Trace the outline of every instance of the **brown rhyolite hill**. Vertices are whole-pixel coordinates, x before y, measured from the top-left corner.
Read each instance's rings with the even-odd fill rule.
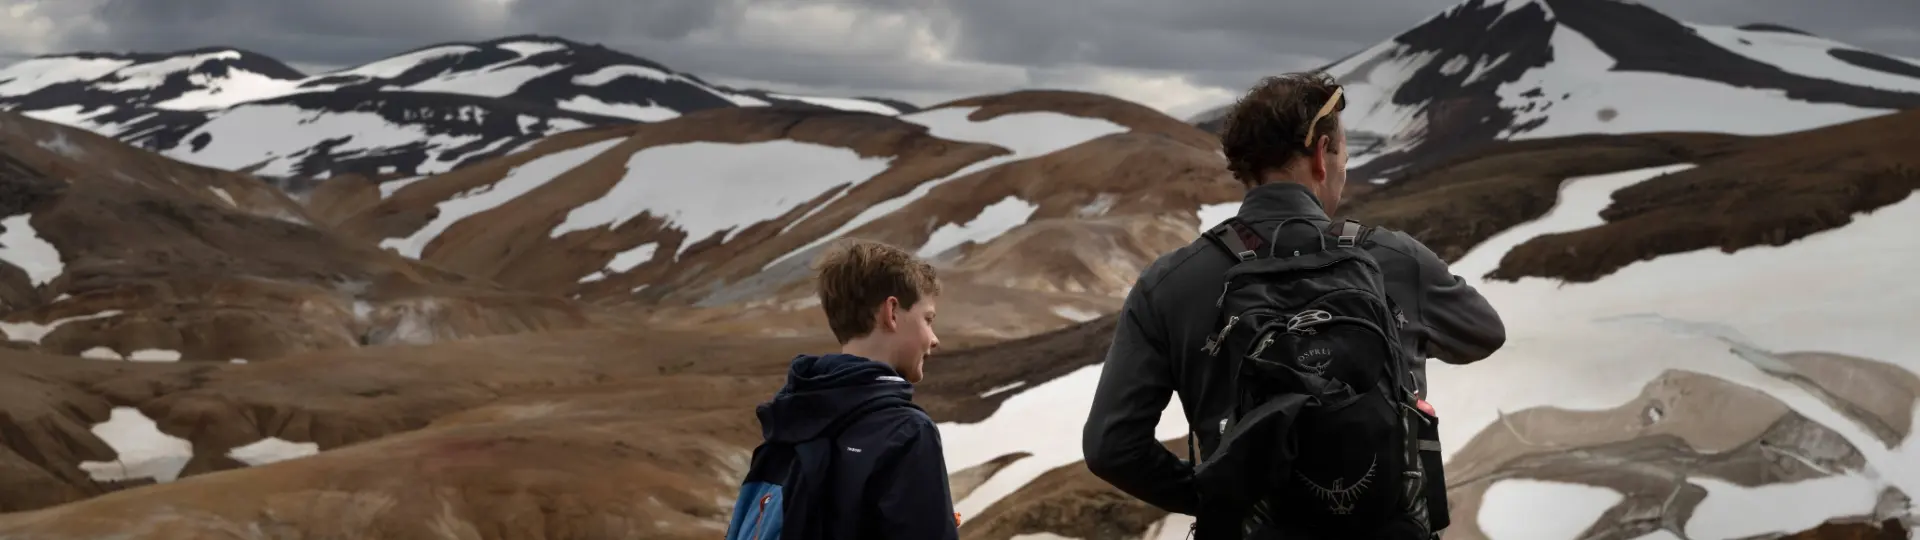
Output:
[[[183,164],[91,133],[0,112],[0,216],[25,220],[21,231],[8,231],[15,251],[34,244],[32,270],[0,261],[0,326],[12,346],[59,354],[114,358],[145,350],[162,359],[228,361],[233,359],[262,360],[298,351],[394,342],[414,342],[583,325],[584,313],[564,299],[515,291],[402,258],[313,225],[301,206],[270,186],[248,176]],[[57,254],[40,256],[48,246]]]
[[[996,144],[945,139],[909,119],[856,112],[758,107],[708,110],[663,122],[586,130],[558,135],[500,159],[437,176],[379,187],[365,178],[342,178],[316,190],[310,207],[325,209],[321,219],[368,243],[411,235],[439,214],[438,205],[497,183],[514,168],[545,156],[604,141],[618,141],[612,148],[504,203],[456,222],[422,248],[422,260],[522,289],[604,303],[638,302],[664,309],[655,323],[710,325],[740,320],[740,327],[774,336],[823,329],[813,325],[806,271],[813,245],[874,205],[893,200],[903,206],[844,233],[917,249],[944,225],[968,223],[993,204],[1015,197],[1036,207],[1024,225],[979,243],[964,244],[938,259],[953,297],[971,299],[951,313],[949,332],[1012,338],[1071,324],[1113,309],[1138,272],[1158,254],[1188,241],[1197,230],[1196,208],[1239,198],[1211,135],[1135,103],[1082,92],[1024,91],[938,104],[927,111],[963,110],[975,124],[1036,112],[1112,122],[1116,130],[1093,138],[1059,137],[1067,147],[947,178],[971,165],[1016,151]],[[693,239],[668,216],[642,215],[618,227],[549,234],[572,210],[600,198],[624,178],[629,155],[690,141],[741,144],[783,140],[848,149],[863,157],[891,159],[883,172],[799,201],[775,219],[736,224],[731,233]],[[649,258],[623,267],[616,254],[652,244]],[[728,190],[729,178],[689,180],[689,190]],[[922,195],[909,195],[918,187],[946,179]]]

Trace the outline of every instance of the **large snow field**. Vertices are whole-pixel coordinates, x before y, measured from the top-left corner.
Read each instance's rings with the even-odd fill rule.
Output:
[[[1000,115],[986,121],[974,121],[968,118],[979,107],[949,107],[916,112],[898,118],[926,126],[931,136],[954,141],[990,144],[1007,149],[1010,153],[977,161],[945,177],[921,183],[907,194],[874,204],[835,230],[765,265],[764,270],[830,241],[883,216],[890,214],[923,197],[941,185],[991,167],[1044,155],[1111,134],[1126,132],[1129,128],[1108,120],[1082,117],[1053,112],[1025,112]],[[1007,227],[990,235],[977,232],[965,235],[964,239],[979,241],[989,239],[1021,223],[1007,224],[1004,218],[986,222]]]
[[[943,423],[939,424],[948,470],[955,471],[981,464],[998,457],[1018,452],[1030,452],[1032,456],[1016,461],[998,472],[964,499],[956,502],[956,511],[965,516],[978,514],[996,501],[1017,490],[1047,471],[1082,460],[1082,429],[1103,369],[1103,364],[1088,366],[1010,397],[986,420],[976,423]],[[1184,437],[1186,425],[1179,399],[1176,395],[1169,402],[1155,431],[1156,440]]]
[[[1920,77],[1913,77],[1860,67],[1841,60],[1830,54],[1831,50],[1859,50],[1851,45],[1820,37],[1773,31],[1750,31],[1724,26],[1688,24],[1698,35],[1720,47],[1779,68],[1787,72],[1818,79],[1832,80],[1855,85],[1905,92],[1920,92]]]
[[[1581,33],[1563,26],[1555,28],[1551,43],[1555,60],[1550,64],[1530,70],[1514,81],[1501,86],[1498,91],[1505,109],[1517,111],[1513,125],[1519,126],[1544,117],[1545,123],[1523,133],[1502,133],[1514,139],[1537,139],[1578,134],[1675,131],[1708,131],[1747,135],[1780,134],[1896,112],[1845,105],[1812,103],[1788,98],[1784,91],[1734,87],[1714,81],[1647,72],[1610,71],[1615,61]],[[1611,110],[1618,116],[1602,121],[1602,110]],[[1536,97],[1522,95],[1538,89]]]
[[[1920,351],[1912,347],[1911,329],[1920,327],[1920,289],[1898,285],[1920,267],[1920,250],[1877,249],[1870,246],[1894,246],[1920,223],[1920,196],[1857,218],[1855,223],[1780,247],[1753,247],[1731,254],[1705,249],[1639,262],[1589,285],[1531,278],[1512,283],[1479,280],[1513,244],[1541,234],[1586,228],[1603,223],[1595,213],[1609,202],[1612,191],[1678,166],[1575,179],[1563,186],[1561,202],[1549,215],[1483,243],[1453,267],[1454,273],[1470,280],[1502,313],[1510,339],[1505,347],[1489,359],[1466,367],[1428,362],[1431,401],[1442,416],[1443,455],[1450,456],[1502,413],[1538,406],[1588,410],[1610,408],[1629,400],[1662,371],[1680,369],[1710,374],[1766,392],[1808,418],[1834,429],[1867,456],[1872,481],[1822,479],[1775,488],[1833,504],[1795,513],[1776,513],[1760,521],[1745,503],[1710,499],[1694,519],[1708,529],[1727,529],[1734,518],[1716,513],[1715,508],[1735,508],[1748,531],[1792,531],[1816,514],[1834,511],[1821,519],[1868,511],[1881,485],[1892,485],[1908,493],[1920,493],[1920,449],[1909,442],[1892,450],[1800,386],[1761,371],[1782,364],[1759,357],[1775,352],[1813,350],[1855,355],[1920,370]],[[1490,504],[1481,514],[1491,520],[1530,518],[1527,507]],[[1759,500],[1720,488],[1714,495],[1737,500]],[[1729,344],[1753,347],[1746,358],[1729,352]]]
[[[830,190],[859,184],[891,167],[892,157],[863,157],[851,149],[782,139],[748,144],[697,142],[652,147],[635,152],[628,160],[625,177],[602,197],[572,210],[549,234],[556,238],[568,232],[604,227],[616,227],[643,214],[664,218],[688,235],[674,255],[677,259],[691,245],[723,231],[730,235],[748,226],[776,218]]]
[[[191,145],[182,145],[165,153],[170,157],[199,165],[228,170],[242,169],[264,161],[269,163],[255,174],[290,176],[305,154],[327,141],[345,138],[346,142],[334,146],[329,150],[336,155],[388,152],[395,148],[419,145],[434,149],[458,148],[482,139],[483,135],[453,135],[433,133],[427,125],[395,125],[375,112],[310,110],[286,104],[249,104],[222,111],[182,139],[189,140],[205,134],[212,140],[198,151]],[[445,172],[458,163],[458,156],[435,155],[421,163],[417,173],[426,174]],[[559,132],[584,127],[578,120],[550,119],[551,132]],[[469,107],[465,114],[482,115],[490,113],[478,107]],[[522,117],[522,125],[538,122],[530,117]]]
[[[467,217],[497,208],[545,184],[558,176],[578,167],[616,145],[625,142],[625,138],[613,138],[551,153],[529,161],[509,171],[499,180],[491,184],[463,192],[437,204],[438,214],[429,222],[406,238],[389,238],[381,241],[380,247],[396,250],[401,255],[417,259],[422,256],[424,248],[446,230]]]

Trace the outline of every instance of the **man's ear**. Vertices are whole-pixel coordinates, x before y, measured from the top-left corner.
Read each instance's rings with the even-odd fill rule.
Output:
[[[1315,180],[1324,182],[1327,178],[1328,166],[1327,168],[1328,152],[1332,150],[1331,137],[1323,135],[1317,138],[1314,146],[1311,150],[1309,158],[1310,172]]]

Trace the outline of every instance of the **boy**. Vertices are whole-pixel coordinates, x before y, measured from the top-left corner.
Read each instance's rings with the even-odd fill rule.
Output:
[[[958,540],[939,431],[929,417],[911,401],[912,385],[923,379],[925,358],[939,345],[932,327],[940,288],[932,266],[900,248],[859,239],[836,241],[818,261],[818,298],[841,349],[837,354],[797,356],[791,363],[786,385],[757,410],[765,442],[755,451],[726,539],[770,538],[769,529],[783,540],[842,539]]]

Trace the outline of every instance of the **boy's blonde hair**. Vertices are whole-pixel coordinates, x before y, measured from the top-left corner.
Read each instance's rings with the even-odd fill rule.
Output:
[[[874,313],[888,297],[897,297],[903,310],[912,308],[923,296],[931,297],[940,295],[940,286],[933,267],[906,250],[879,242],[845,238],[834,241],[816,261],[818,297],[831,329],[840,344],[868,335],[874,330]]]

